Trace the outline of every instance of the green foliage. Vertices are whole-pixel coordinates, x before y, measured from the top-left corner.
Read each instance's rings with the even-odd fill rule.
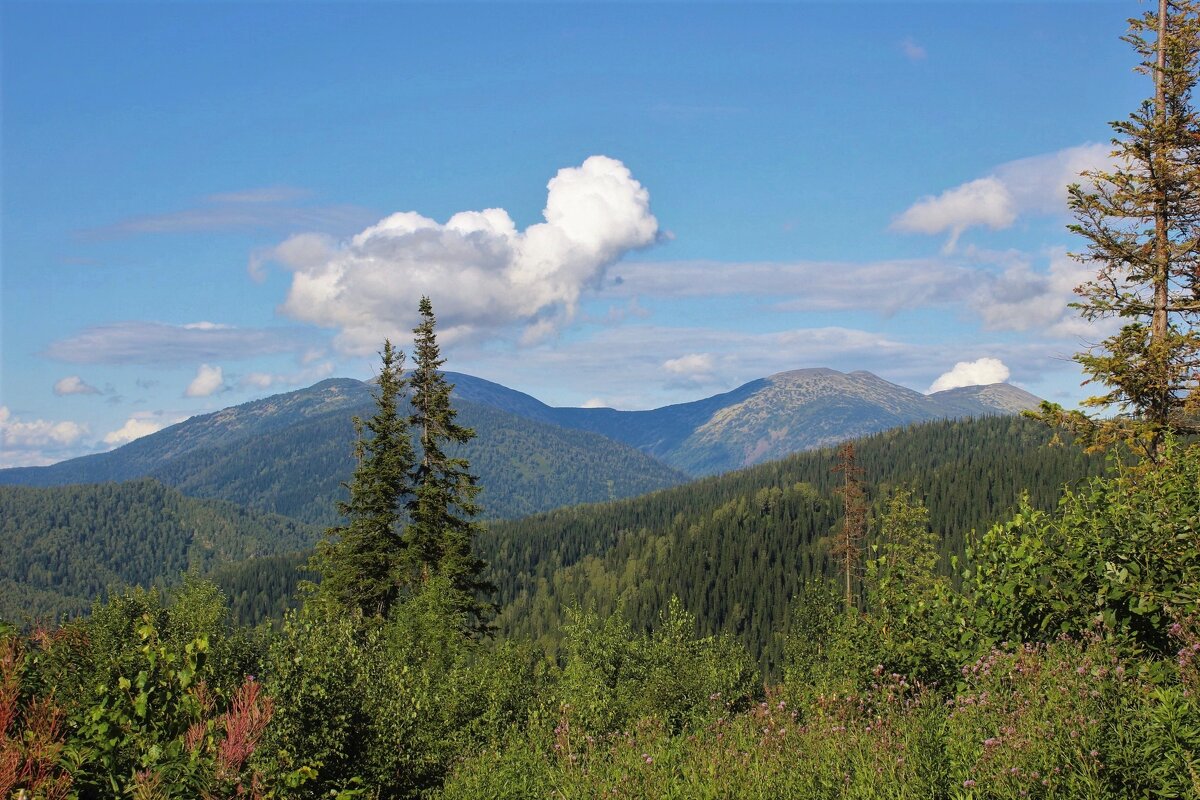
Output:
[[[637,635],[619,611],[602,620],[594,611],[574,610],[574,621],[566,628],[566,662],[561,686],[565,716],[590,733],[601,734],[619,730],[642,718],[655,718],[672,731],[679,731],[725,710],[741,710],[760,692],[760,679],[745,649],[726,635],[698,638],[694,637],[695,619],[684,610],[677,598],[672,598],[653,632]]]
[[[322,575],[320,588],[342,606],[369,615],[385,616],[398,599],[406,583],[402,571],[407,544],[402,533],[401,514],[405,500],[412,492],[408,477],[415,461],[407,421],[399,414],[398,402],[405,385],[402,356],[385,340],[381,358],[375,414],[365,422],[354,419],[359,435],[354,450],[359,463],[348,485],[349,500],[338,504],[339,511],[346,517],[348,523],[327,530],[309,567]]]
[[[1174,618],[1200,613],[1200,447],[1182,448],[1168,441],[1158,462],[1132,467],[1117,465],[1114,477],[1095,478],[1077,490],[1066,492],[1056,512],[1035,511],[1026,500],[1010,520],[989,530],[972,549],[968,585],[976,610],[975,625],[994,640],[1047,641],[1063,633],[1078,635],[1098,630],[1137,649],[1165,655],[1170,645],[1169,628]]]
[[[462,611],[449,604],[444,579],[437,579],[425,590],[403,600],[386,620],[344,614],[336,605],[315,598],[288,615],[267,663],[267,680],[277,708],[260,754],[262,770],[302,771],[312,778],[293,791],[292,797],[319,797],[360,783],[385,797],[410,797],[438,783],[455,758],[527,719],[539,682],[530,653],[510,644],[492,651],[461,635]]]
[[[1109,764],[1115,772],[1128,777],[1127,796],[1178,798],[1200,798],[1200,711],[1195,694],[1178,685],[1166,685],[1144,690],[1139,702],[1128,704],[1117,724],[1109,730],[1115,746],[1110,746]]]
[[[898,673],[919,681],[945,683],[953,678],[965,653],[961,645],[960,604],[949,577],[938,570],[937,535],[928,529],[928,512],[909,490],[900,487],[889,498],[882,520],[880,538],[874,547],[875,557],[867,561],[867,619],[873,651],[878,655],[880,665],[887,673]]]
[[[376,627],[361,633],[354,620],[331,605],[310,601],[301,611],[288,613],[279,636],[273,642],[265,666],[265,681],[275,701],[275,713],[255,760],[264,771],[278,780],[284,775],[299,772],[310,779],[293,788],[293,797],[319,797],[348,786],[358,774],[358,761],[365,752],[371,710],[363,691],[369,683],[369,667],[381,661],[380,635]]]
[[[51,729],[62,731],[66,740],[54,748],[56,769],[70,776],[72,796],[95,799],[127,794],[137,797],[191,798],[216,794],[227,797],[241,796],[259,782],[246,763],[271,715],[271,703],[249,672],[257,652],[246,633],[226,631],[223,599],[211,584],[190,580],[169,605],[157,593],[134,590],[95,607],[91,618],[39,636],[29,646],[21,682],[29,699],[25,709],[27,720],[43,714],[42,734]],[[44,704],[51,702],[56,710],[46,717]]]

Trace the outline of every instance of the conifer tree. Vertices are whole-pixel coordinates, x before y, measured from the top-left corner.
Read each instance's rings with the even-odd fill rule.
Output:
[[[448,456],[446,447],[464,444],[474,437],[474,430],[458,425],[450,397],[453,387],[439,369],[444,362],[436,338],[436,320],[428,297],[422,297],[419,306],[421,322],[414,330],[414,368],[410,376],[412,413],[409,421],[418,438],[421,456],[411,474],[413,495],[408,504],[410,521],[406,537],[409,548],[409,568],[412,579],[423,586],[440,577],[453,594],[449,604],[465,616],[469,631],[477,633],[487,630],[485,618],[491,606],[478,598],[495,590],[482,576],[486,564],[474,555],[473,544],[480,527],[472,519],[479,511],[475,501],[480,489],[466,459]]]
[[[843,475],[844,483],[838,490],[843,500],[843,516],[841,528],[835,538],[832,553],[840,562],[844,580],[844,600],[846,612],[856,607],[853,589],[853,579],[859,568],[867,526],[867,506],[865,492],[862,485],[863,470],[856,463],[854,442],[848,442],[839,449],[838,462],[832,469]]]
[[[1200,7],[1192,0],[1160,0],[1158,8],[1130,21],[1131,31],[1124,38],[1142,59],[1137,70],[1154,78],[1155,94],[1126,119],[1113,122],[1115,167],[1111,171],[1097,170],[1082,173],[1088,184],[1069,187],[1069,204],[1077,221],[1069,228],[1084,238],[1088,248],[1074,257],[1098,268],[1096,277],[1076,289],[1082,299],[1076,304],[1085,319],[1119,318],[1124,324],[1120,331],[1076,357],[1091,382],[1105,385],[1108,390],[1083,402],[1085,406],[1117,409],[1118,416],[1099,420],[1046,403],[1040,416],[1082,434],[1085,442],[1097,447],[1124,440],[1153,460],[1157,458],[1166,431],[1200,431],[1200,337],[1195,328],[1200,311],[1200,118],[1192,105],[1200,47]]]
[[[398,405],[406,382],[403,376],[404,355],[385,340],[381,358],[375,414],[369,420],[353,419],[358,436],[354,447],[358,463],[348,487],[349,500],[338,504],[339,511],[348,519],[346,524],[328,529],[309,567],[323,575],[319,590],[345,607],[358,609],[365,615],[385,616],[400,597],[405,544],[401,522],[403,510],[411,491],[409,480],[415,462],[407,418],[399,413]]]

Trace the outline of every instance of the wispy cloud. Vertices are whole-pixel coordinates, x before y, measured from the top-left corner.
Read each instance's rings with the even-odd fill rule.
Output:
[[[771,308],[783,311],[869,310],[889,314],[904,309],[956,302],[969,294],[979,275],[965,263],[941,259],[900,259],[874,262],[822,261],[766,262],[727,262],[705,261],[624,263],[613,269],[613,277],[603,286],[603,294],[624,297],[693,297],[758,296],[769,299]]]
[[[115,364],[186,365],[204,361],[246,359],[264,355],[293,352],[303,349],[311,335],[310,331],[294,328],[238,328],[206,323],[180,325],[146,321],[127,321],[92,326],[78,333],[51,343],[42,355],[58,361],[85,364]]]
[[[152,234],[191,233],[243,229],[293,230],[302,229],[344,234],[359,229],[376,217],[373,213],[359,206],[315,203],[310,201],[311,193],[306,190],[292,187],[264,187],[209,195],[194,207],[130,217],[104,226],[79,231],[77,236],[88,241]]]
[[[85,382],[80,376],[72,375],[63,378],[54,383],[53,389],[54,393],[59,396],[74,395],[96,395],[101,394],[101,390]]]
[[[335,368],[332,360],[314,363],[310,363],[302,369],[286,373],[277,373],[256,371],[248,373],[239,379],[238,384],[240,388],[263,390],[280,387],[308,385],[328,377],[333,374]]]
[[[1006,337],[940,341],[910,340],[901,336],[847,327],[792,328],[758,333],[720,328],[642,325],[597,329],[593,335],[524,350],[518,358],[504,360],[503,372],[497,372],[495,353],[457,353],[451,368],[506,383],[554,404],[574,405],[593,400],[616,408],[637,409],[690,400],[779,372],[808,367],[830,367],[841,371],[866,370],[919,392],[959,362],[988,357],[1001,360],[1018,380],[1029,383],[1074,367],[1068,357],[1072,347],[1045,341],[1012,341]],[[702,381],[686,381],[688,374],[702,376]]]
[[[691,353],[667,360],[661,366],[668,376],[667,386],[700,387],[716,384],[720,380],[716,373],[716,364],[714,356],[710,353]]]
[[[990,174],[947,189],[938,194],[920,198],[893,220],[891,228],[898,231],[933,235],[949,233],[945,250],[952,251],[962,233],[970,228],[983,226],[996,230],[1009,227],[1022,215],[1064,214],[1066,207],[1067,185],[1081,182],[1080,173],[1086,170],[1103,169],[1112,167],[1111,146],[1089,143],[1046,154],[1016,160],[997,166]]]
[[[926,59],[928,54],[925,48],[911,37],[907,37],[900,42],[900,48],[905,57],[912,61],[921,61]]]
[[[284,186],[272,186],[253,188],[237,191],[212,194],[206,198],[207,202],[219,204],[243,204],[282,203],[295,202],[313,196],[311,190],[296,187]]]

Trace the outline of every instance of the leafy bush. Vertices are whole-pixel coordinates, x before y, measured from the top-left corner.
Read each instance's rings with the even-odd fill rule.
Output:
[[[1169,442],[1159,462],[1128,466],[1114,460],[1114,476],[1093,479],[1076,491],[1066,490],[1056,512],[1049,514],[1034,510],[1025,502],[1007,523],[991,528],[972,549],[968,585],[976,608],[975,625],[995,641],[1051,641],[1063,633],[1079,636],[1099,630],[1136,650],[1166,656],[1171,644],[1169,629],[1175,617],[1200,614],[1200,447],[1185,448]]]
[[[645,717],[658,717],[669,730],[677,731],[711,716],[715,707],[744,708],[761,692],[761,681],[745,648],[728,636],[694,637],[695,620],[676,598],[672,598],[654,633],[636,635],[619,611],[602,620],[593,612],[576,609],[574,621],[567,628],[566,664],[560,692],[573,720],[586,731],[608,734]]]

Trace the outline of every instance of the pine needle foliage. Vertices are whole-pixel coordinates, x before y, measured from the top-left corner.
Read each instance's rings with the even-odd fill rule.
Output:
[[[1113,168],[1083,172],[1084,183],[1069,186],[1069,206],[1077,221],[1069,229],[1083,238],[1087,248],[1073,257],[1097,270],[1096,276],[1076,289],[1081,298],[1075,305],[1085,320],[1120,319],[1122,329],[1075,357],[1091,382],[1107,389],[1083,402],[1086,407],[1116,410],[1115,416],[1100,419],[1045,403],[1039,416],[1081,434],[1096,449],[1121,441],[1156,461],[1166,433],[1200,431],[1200,333],[1194,328],[1200,314],[1200,122],[1192,101],[1200,58],[1200,5],[1190,0],[1160,0],[1157,9],[1130,20],[1130,32],[1123,38],[1141,59],[1137,70],[1153,78],[1156,92],[1126,119],[1113,122]]]
[[[409,420],[400,414],[399,406],[406,383],[403,373],[404,354],[386,340],[381,356],[375,415],[365,421],[356,417],[354,421],[358,437],[354,447],[358,465],[350,482],[345,485],[349,493],[349,501],[338,502],[339,512],[347,518],[347,524],[328,528],[309,567],[322,574],[321,592],[346,608],[357,609],[367,616],[385,616],[400,598],[404,583],[402,571],[407,544],[403,536],[403,512],[406,499],[411,496],[410,476],[415,460],[409,433]]]
[[[480,488],[465,459],[448,455],[448,448],[467,443],[475,436],[475,430],[458,425],[450,399],[453,388],[439,369],[444,362],[436,338],[436,320],[429,297],[422,297],[419,307],[421,322],[414,330],[414,368],[409,379],[412,387],[410,424],[419,439],[420,456],[409,476],[414,491],[408,503],[410,522],[407,529],[408,567],[412,580],[423,586],[436,577],[444,578],[453,595],[452,604],[464,617],[467,630],[473,634],[488,631],[487,618],[494,608],[478,598],[494,592],[494,587],[481,576],[487,565],[473,554],[473,542],[481,527],[472,518],[480,511],[476,501]]]

